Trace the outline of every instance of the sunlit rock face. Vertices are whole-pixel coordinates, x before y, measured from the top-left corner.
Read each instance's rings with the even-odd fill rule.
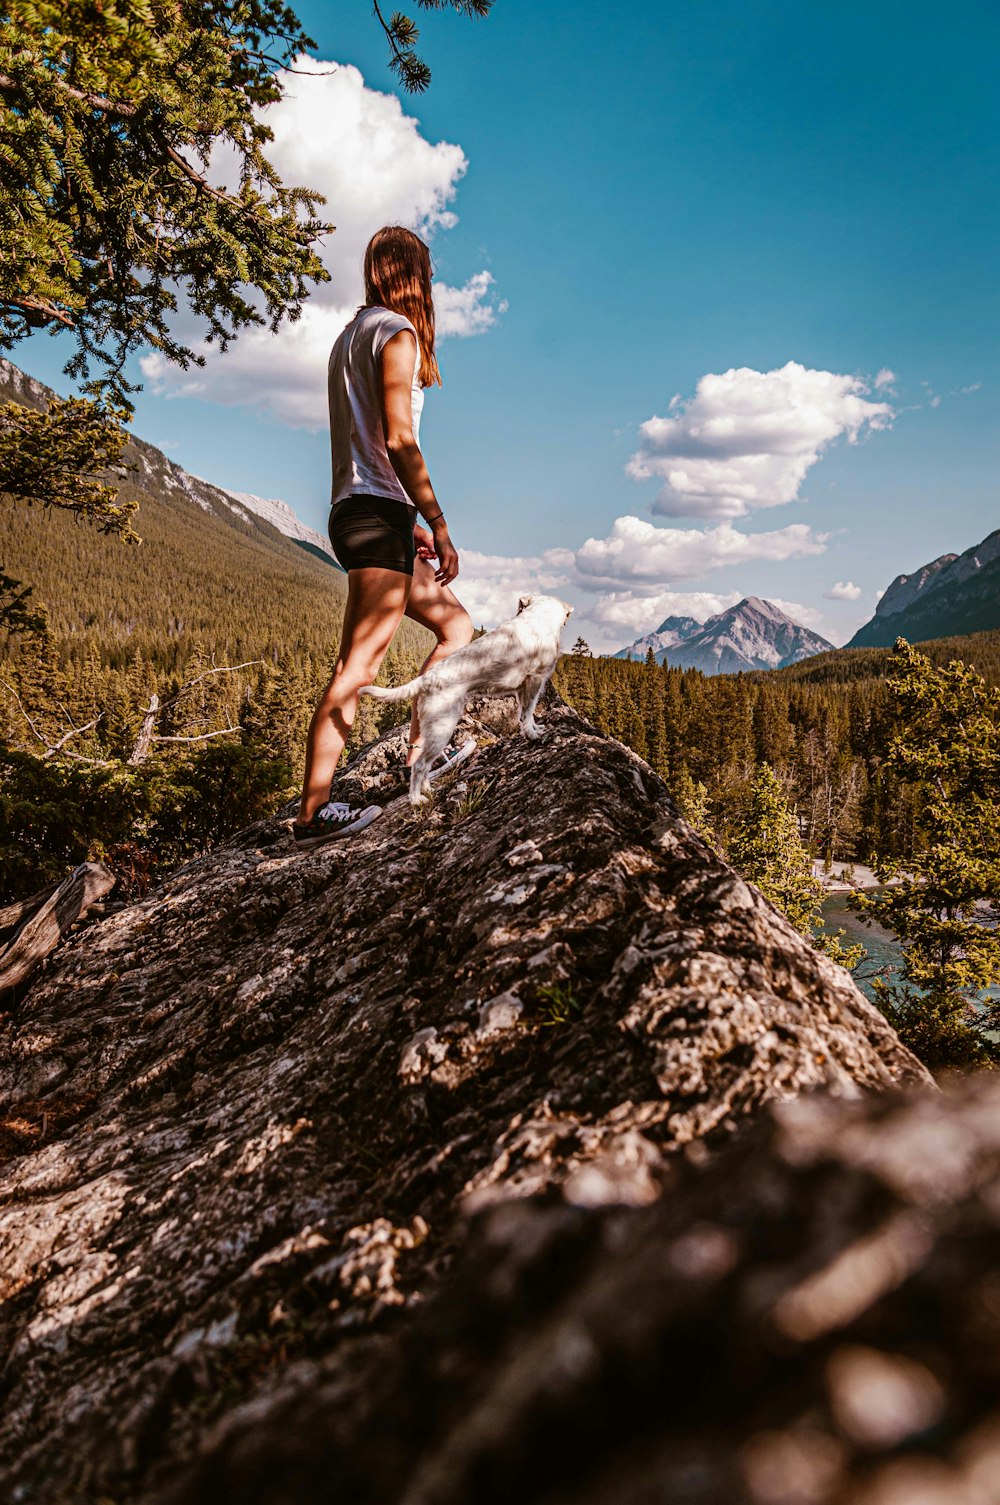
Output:
[[[726,1145],[767,1107],[811,1091],[850,1105],[865,1091],[929,1085],[926,1075],[844,973],[818,954],[683,823],[662,784],[640,760],[553,701],[540,745],[513,736],[509,702],[481,702],[464,724],[480,746],[427,814],[412,814],[402,781],[403,731],[370,746],[334,785],[334,798],[384,802],[386,815],[358,837],[301,855],[278,820],[262,823],[178,872],[144,901],[89,927],[50,960],[18,1011],[0,1025],[0,1091],[4,1105],[0,1268],[5,1400],[0,1427],[0,1494],[19,1501],[156,1500],[208,1491],[225,1500],[330,1499],[392,1501],[494,1498],[480,1482],[462,1496],[434,1482],[455,1446],[456,1479],[480,1479],[477,1444],[449,1441],[451,1427],[480,1427],[477,1397],[502,1380],[497,1349],[555,1321],[561,1291],[575,1292],[595,1259],[614,1298],[597,1333],[522,1349],[540,1384],[550,1360],[578,1377],[581,1413],[558,1423],[599,1440],[585,1397],[641,1391],[648,1332],[667,1331],[667,1288],[689,1307],[691,1340],[719,1291],[760,1247],[745,1333],[734,1350],[706,1326],[703,1362],[737,1388],[755,1317],[812,1269],[792,1186],[815,1204],[816,1242],[831,1254],[865,1222],[823,1188],[825,1171],[777,1157],[769,1179],[720,1165],[702,1212],[686,1160]],[[937,1371],[897,1344],[886,1359],[847,1352],[830,1382],[848,1395],[892,1369],[896,1411],[874,1426],[898,1431],[911,1389],[933,1410]],[[487,1406],[533,1448],[521,1369]],[[461,1268],[496,1272],[449,1283],[468,1217],[483,1220]],[[427,1351],[409,1421],[397,1387]],[[448,1323],[459,1321],[474,1336],[452,1364]],[[669,1406],[654,1401],[636,1429],[667,1427]],[[833,1341],[789,1327],[776,1347]],[[435,1310],[434,1338],[411,1338],[418,1315]],[[790,1262],[786,1280],[765,1279],[770,1260]],[[727,1223],[720,1210],[727,1195],[747,1226]],[[384,1396],[389,1440],[379,1432],[377,1397]],[[441,1410],[441,1433],[427,1424],[424,1404]]]

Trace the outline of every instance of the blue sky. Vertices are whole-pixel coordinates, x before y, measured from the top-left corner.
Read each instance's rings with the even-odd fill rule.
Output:
[[[286,498],[305,521],[325,529],[329,446],[317,415],[324,376],[316,354],[353,292],[370,213],[426,218],[440,282],[454,289],[449,324],[461,333],[440,343],[444,387],[428,394],[421,433],[432,476],[468,565],[463,580],[475,615],[495,621],[522,587],[541,584],[575,600],[578,628],[595,646],[618,647],[675,607],[700,613],[749,592],[801,606],[806,621],[839,642],[872,614],[877,594],[897,572],[974,543],[999,523],[996,429],[1000,140],[995,72],[1000,20],[994,6],[846,2],[817,8],[779,0],[622,8],[580,0],[573,8],[498,0],[486,22],[418,13],[434,83],[421,99],[401,95],[387,69],[382,35],[362,0],[299,7],[321,57],[361,71],[308,85],[327,94],[290,107],[279,159],[321,178],[338,231],[328,251],[334,282],[311,334],[247,344],[228,372],[211,363],[195,395],[162,371],[139,400],[136,429],[193,471],[234,489]],[[17,355],[31,372],[60,386],[61,340],[34,340]],[[365,142],[380,130],[388,153],[365,158]],[[826,599],[835,582],[859,588],[856,599]]]

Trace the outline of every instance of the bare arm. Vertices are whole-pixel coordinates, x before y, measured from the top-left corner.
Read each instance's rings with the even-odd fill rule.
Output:
[[[410,330],[401,330],[384,345],[381,357],[382,419],[387,452],[394,471],[407,494],[430,527],[439,564],[436,576],[440,584],[447,584],[458,575],[458,555],[451,541],[446,521],[436,498],[424,460],[413,433],[411,391],[417,352],[416,340]]]

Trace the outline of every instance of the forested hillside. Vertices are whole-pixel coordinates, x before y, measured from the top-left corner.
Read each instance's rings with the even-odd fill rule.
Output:
[[[797,812],[803,837],[814,852],[827,858],[869,860],[876,855],[907,855],[912,849],[915,813],[910,795],[883,766],[898,713],[885,682],[890,650],[837,650],[775,672],[709,678],[696,671],[591,656],[582,650],[562,658],[555,684],[568,701],[600,727],[633,748],[668,780],[684,807],[695,810],[724,844],[759,764],[773,767]],[[936,665],[959,659],[972,664],[992,683],[1000,683],[1000,631],[921,645]]]
[[[815,684],[834,683],[850,683],[885,676],[891,659],[891,649],[883,647],[840,648],[783,669],[767,678]],[[919,647],[936,665],[943,665],[955,659],[970,663],[991,683],[1000,683],[1000,629],[919,642]]]

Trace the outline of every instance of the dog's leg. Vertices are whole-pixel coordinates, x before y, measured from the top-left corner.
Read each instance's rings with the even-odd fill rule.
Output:
[[[523,735],[531,740],[539,740],[543,735],[543,730],[534,719],[534,712],[546,683],[547,675],[540,678],[534,677],[526,679],[519,689],[518,694],[520,706],[520,728]]]
[[[429,765],[422,752],[410,767],[410,775],[409,799],[412,807],[416,809],[423,803],[429,786],[427,776],[429,769]]]
[[[422,803],[429,785],[428,774],[435,761],[447,747],[464,710],[465,698],[464,692],[448,695],[428,695],[422,702],[420,713],[421,741],[420,751],[411,769],[410,801],[414,809]]]

